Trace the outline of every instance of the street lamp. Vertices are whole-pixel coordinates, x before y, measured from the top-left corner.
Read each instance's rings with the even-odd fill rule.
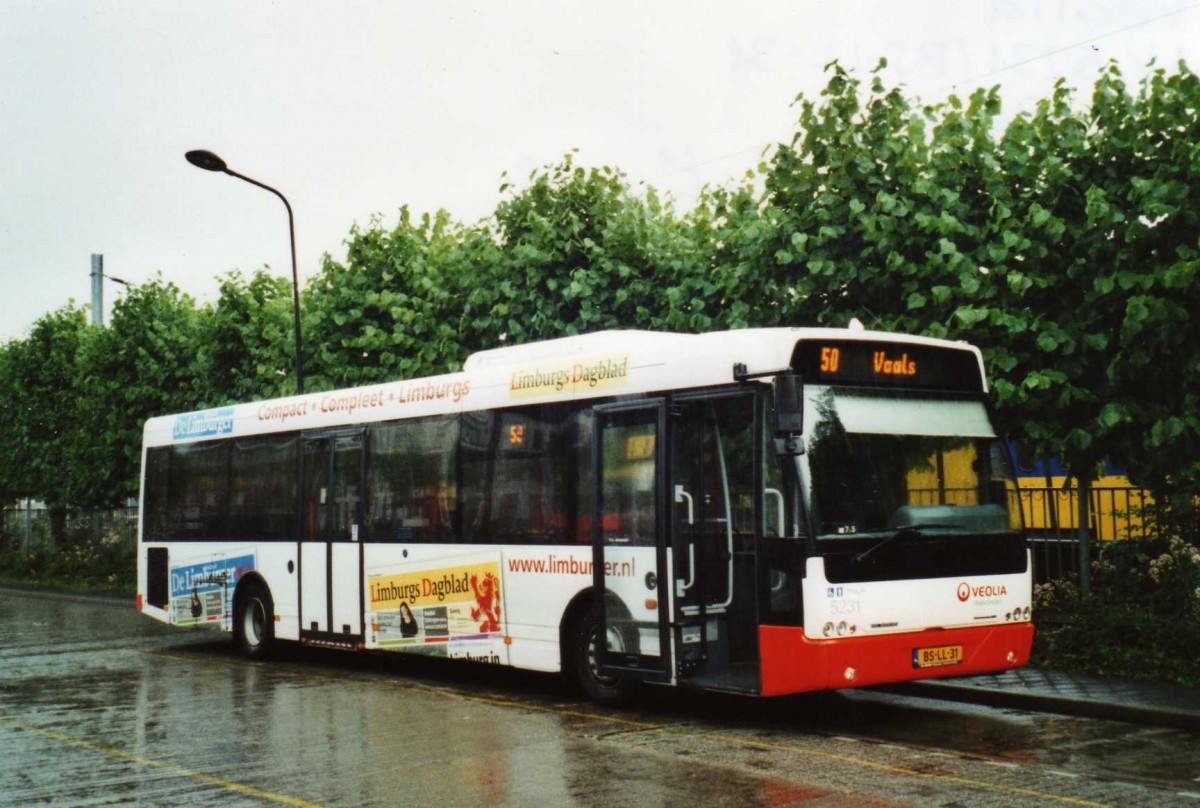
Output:
[[[103,254],[91,254],[91,268],[92,304],[91,321],[93,325],[103,325],[103,280],[109,280],[127,287],[132,287],[131,283],[125,280],[105,273],[103,266]]]
[[[240,179],[273,193],[281,199],[287,210],[291,251],[293,292],[294,328],[295,342],[297,395],[304,395],[301,348],[301,326],[293,213],[290,204],[284,195],[276,189],[256,180],[228,168],[224,160],[212,152],[205,150],[191,150],[184,155],[187,161],[193,165],[208,171],[221,172]]]

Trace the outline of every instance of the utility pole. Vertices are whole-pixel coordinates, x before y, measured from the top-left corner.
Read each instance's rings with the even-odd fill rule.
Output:
[[[103,325],[103,254],[91,254],[91,282],[92,302],[91,321],[92,325]]]

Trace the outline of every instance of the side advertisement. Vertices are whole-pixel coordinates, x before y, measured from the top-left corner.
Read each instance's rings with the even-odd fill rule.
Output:
[[[367,578],[367,601],[368,647],[488,662],[498,664],[506,660],[504,636],[500,565],[498,554],[484,557],[457,558],[454,565],[414,570],[411,565],[369,572]]]
[[[255,557],[252,551],[220,558],[208,557],[204,560],[190,559],[170,568],[170,603],[171,623],[183,626],[217,622],[228,617],[234,590],[241,576],[255,568]]]
[[[511,372],[509,387],[509,399],[519,399],[563,393],[573,394],[588,391],[625,388],[629,385],[630,358],[628,354],[614,354],[588,357],[568,362],[553,361],[520,367]]]

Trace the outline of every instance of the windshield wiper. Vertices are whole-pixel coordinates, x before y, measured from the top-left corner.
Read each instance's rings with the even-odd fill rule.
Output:
[[[961,530],[963,526],[955,524],[935,523],[919,523],[897,527],[895,532],[854,557],[854,563],[861,563],[881,548],[903,537],[920,537],[923,530],[940,529]]]

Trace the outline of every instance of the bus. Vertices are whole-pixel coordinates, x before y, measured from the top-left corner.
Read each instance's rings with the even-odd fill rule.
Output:
[[[1019,493],[1005,446],[992,427],[981,353],[964,343],[870,331],[850,329],[771,328],[700,334],[612,330],[483,351],[469,356],[461,372],[153,418],[144,426],[136,608],[164,624],[220,627],[249,658],[262,658],[281,640],[337,649],[410,653],[567,674],[598,702],[619,702],[637,683],[650,682],[765,696],[1011,669],[1027,663],[1031,644],[1031,562],[1022,527]]]

